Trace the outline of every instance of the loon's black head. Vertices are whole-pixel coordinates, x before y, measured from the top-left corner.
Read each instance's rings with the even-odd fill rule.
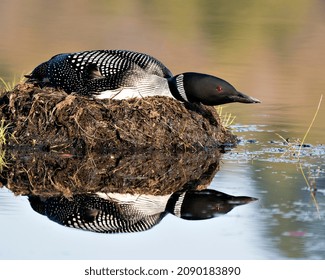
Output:
[[[258,99],[253,98],[242,93],[237,91],[233,86],[226,81],[222,79],[210,75],[197,73],[187,72],[174,77],[176,84],[177,89],[182,98],[186,101],[191,102],[199,102],[203,104],[212,106],[217,105],[234,102],[247,103],[261,103]]]
[[[42,87],[46,86],[59,87],[67,91],[68,92],[69,87],[67,89],[66,84],[70,85],[72,81],[72,83],[80,82],[75,80],[75,76],[70,75],[73,70],[67,66],[66,58],[70,55],[65,53],[63,54],[59,54],[54,56],[49,60],[40,64],[28,75],[24,75],[27,79],[26,83],[33,83],[38,85]]]
[[[27,82],[34,83],[32,82],[38,83],[42,85],[43,83],[45,84],[48,82],[47,71],[49,63],[48,61],[39,65],[33,70],[31,74],[27,75],[24,76],[28,79]]]

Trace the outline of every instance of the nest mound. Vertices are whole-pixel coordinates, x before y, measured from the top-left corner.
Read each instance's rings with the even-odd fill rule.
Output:
[[[28,83],[17,85],[13,91],[1,93],[0,102],[0,118],[4,119],[9,126],[9,133],[15,136],[7,140],[8,146],[28,146],[41,147],[46,150],[67,150],[78,153],[101,152],[119,150],[129,151],[133,149],[175,150],[194,150],[219,147],[228,144],[235,144],[237,138],[222,126],[218,115],[213,107],[194,104],[182,103],[171,98],[163,97],[149,97],[140,99],[116,100],[95,100],[78,95],[70,94],[51,88],[40,88]]]

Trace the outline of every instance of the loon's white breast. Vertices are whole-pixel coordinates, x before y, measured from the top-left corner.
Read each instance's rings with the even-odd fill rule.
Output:
[[[149,75],[139,80],[138,85],[133,87],[123,87],[118,89],[112,90],[107,90],[94,94],[94,97],[98,99],[117,99],[117,100],[133,98],[142,98],[150,96],[161,96],[174,97],[171,93],[169,88],[167,79],[154,75]]]

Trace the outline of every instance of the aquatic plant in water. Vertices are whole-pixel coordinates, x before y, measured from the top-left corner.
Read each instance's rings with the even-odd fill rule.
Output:
[[[277,133],[275,134],[277,135],[282,139],[289,149],[283,153],[285,154],[289,152],[291,155],[295,155],[297,156],[298,166],[300,171],[311,194],[311,197],[316,208],[319,218],[321,218],[320,215],[319,206],[317,202],[315,194],[317,189],[316,186],[316,182],[314,179],[310,179],[310,176],[306,176],[305,172],[304,172],[300,158],[301,156],[301,151],[302,149],[305,145],[305,141],[313,125],[319,111],[322,102],[323,96],[321,94],[320,99],[318,105],[312,120],[309,126],[302,139],[303,140],[297,139],[293,142],[289,142],[289,140],[284,138],[284,137]]]

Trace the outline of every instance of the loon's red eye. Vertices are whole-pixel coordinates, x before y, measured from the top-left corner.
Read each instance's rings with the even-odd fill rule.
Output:
[[[219,93],[222,92],[222,88],[219,84],[217,87],[218,88],[216,88]]]

